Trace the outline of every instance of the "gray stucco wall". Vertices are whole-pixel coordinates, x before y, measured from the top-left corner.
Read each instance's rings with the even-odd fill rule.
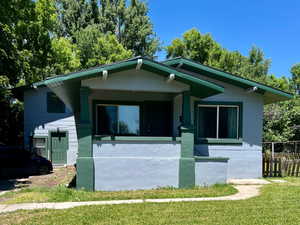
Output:
[[[219,184],[226,183],[227,181],[227,175],[228,165],[227,161],[222,161],[214,160],[216,161],[208,160],[196,160],[195,165],[195,184],[198,186],[209,186],[215,184]]]
[[[143,143],[125,142],[113,142],[115,143],[94,141],[93,147],[95,178],[95,190],[106,190],[110,191],[117,190],[125,190],[148,189],[170,186],[178,187],[179,175],[179,166],[180,144],[174,142],[166,143],[159,143],[147,142]]]
[[[78,146],[77,134],[73,112],[66,107],[66,113],[47,113],[47,92],[51,92],[48,88],[44,87],[45,88],[39,88],[35,90],[29,90],[24,93],[24,141],[25,147],[29,147],[29,139],[32,132],[37,136],[41,136],[48,137],[49,131],[56,131],[58,127],[62,131],[68,131],[68,135],[69,144],[68,142],[67,160],[67,164],[70,165],[74,164],[76,162]]]
[[[228,178],[256,178],[262,176],[262,144],[263,118],[263,99],[261,95],[256,93],[247,93],[245,90],[226,83],[204,77],[202,78],[211,81],[223,86],[225,89],[224,93],[206,98],[200,100],[205,101],[234,101],[243,103],[243,143],[240,145],[214,145],[200,144],[195,146],[196,154],[199,155],[215,157],[228,157],[230,158],[228,166]],[[194,102],[200,99],[193,99]],[[191,114],[194,118],[194,113]],[[194,108],[192,108],[193,112]]]

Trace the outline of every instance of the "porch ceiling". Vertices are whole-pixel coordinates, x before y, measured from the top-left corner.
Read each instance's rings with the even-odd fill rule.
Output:
[[[197,97],[203,98],[207,97],[224,92],[224,88],[221,86],[211,82],[203,80],[199,78],[193,76],[187,72],[183,72],[177,69],[154,61],[147,58],[139,57],[128,59],[128,60],[117,62],[112,64],[99,66],[85,70],[64,75],[61,75],[49,78],[43,81],[35,83],[32,86],[36,87],[41,86],[47,86],[51,88],[58,86],[63,86],[73,88],[69,85],[65,85],[72,81],[73,82],[92,78],[97,77],[101,75],[103,71],[108,71],[108,74],[112,74],[118,72],[132,69],[137,67],[138,61],[142,60],[142,64],[140,69],[152,72],[162,76],[168,77],[171,73],[175,75],[175,80],[181,82],[190,86],[191,95]]]

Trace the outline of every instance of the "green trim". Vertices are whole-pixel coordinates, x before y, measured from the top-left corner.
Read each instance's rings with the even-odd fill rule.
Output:
[[[90,90],[88,87],[81,87],[80,90],[80,123],[88,123],[92,122],[90,120],[89,103],[88,98],[90,94],[91,91]]]
[[[193,129],[191,128],[187,128],[181,127],[181,156],[179,162],[179,187],[182,188],[186,188],[195,186],[195,169],[194,148],[194,136]]]
[[[160,63],[150,60],[146,58],[138,57],[138,58],[128,59],[130,60],[115,63],[109,65],[105,65],[91,69],[79,72],[72,73],[70,74],[57,76],[40,82],[34,83],[33,86],[48,85],[57,82],[64,82],[68,80],[77,79],[87,79],[98,76],[105,70],[109,71],[109,74],[135,68],[137,63],[138,59],[143,59],[142,69],[150,71],[165,76],[169,76],[169,74],[174,74],[177,81],[187,84],[191,86],[191,91],[194,96],[201,97],[206,97],[224,92],[224,88],[219,85],[213,83],[209,81],[206,81],[183,72],[176,69]]]
[[[135,136],[93,136],[93,140],[96,141],[160,141],[175,142],[179,142],[181,141],[181,137],[161,137]]]
[[[183,126],[179,129],[181,129],[181,154],[179,164],[180,162],[179,169],[179,188],[187,188],[195,186],[195,170],[194,147],[194,131],[191,124],[191,99],[190,92],[184,92],[182,95],[182,118]]]
[[[195,159],[193,158],[180,158],[179,161],[179,188],[191,188],[195,186]]]
[[[191,125],[191,99],[190,92],[188,91],[184,92],[183,91],[182,98],[182,111],[183,119],[182,117],[183,126],[188,127],[192,126]]]
[[[182,68],[187,70],[193,72],[213,78],[222,81],[244,88],[258,87],[257,92],[264,95],[264,99],[266,104],[284,100],[292,99],[294,95],[274,88],[254,81],[235,75],[213,68],[188,59],[182,58],[176,58],[174,59],[168,60],[162,63],[170,66],[174,66],[182,64]]]
[[[194,157],[196,162],[203,161],[210,161],[225,162],[229,162],[227,161],[231,158],[225,157],[210,157],[200,156],[196,156]]]
[[[237,145],[241,145],[243,142],[242,137],[243,139],[243,102],[223,101],[195,101],[194,106],[194,114],[195,134],[195,143],[200,144],[210,144],[225,145],[229,144]],[[220,139],[214,138],[199,138],[198,135],[198,128],[199,130],[198,123],[198,105],[234,105],[239,106],[239,116],[238,120],[239,122],[238,135],[238,139],[226,139],[218,138]]]
[[[226,145],[242,145],[243,141],[241,138],[237,139],[220,139],[208,138],[204,138],[202,139],[198,139],[197,143],[205,144],[209,144]]]
[[[67,130],[63,130],[51,129],[52,130],[48,130],[49,144],[48,146],[49,148],[48,152],[50,159],[49,159],[53,164],[58,165],[62,165],[67,164],[67,152],[69,149],[69,132]],[[66,142],[67,146],[66,147],[66,156],[65,161],[66,159],[65,163],[62,164],[58,163],[53,163],[52,156],[52,143],[51,139],[52,137],[52,133],[57,133],[57,131],[61,132],[62,133],[66,133],[66,140],[67,138]]]
[[[96,120],[96,108],[98,104],[106,104],[125,105],[136,105],[140,107],[140,125],[139,129],[140,131],[140,135],[143,135],[144,121],[144,114],[143,116],[144,107],[146,104],[160,102],[161,103],[167,102],[173,105],[173,102],[171,101],[123,101],[105,100],[93,100],[92,103],[92,111],[93,121],[92,125],[93,129],[93,134],[96,135],[96,125],[97,127]],[[173,129],[173,107],[171,107],[171,113],[170,113],[172,117],[170,118],[171,124],[170,130],[172,134]],[[135,137],[144,137],[142,136],[132,136]],[[151,136],[148,137],[152,138]]]
[[[79,189],[94,190],[94,173],[95,175],[94,166],[93,152],[92,141],[92,129],[90,116],[89,109],[89,100],[88,102],[90,92],[89,88],[85,87],[80,87],[80,122],[77,126],[78,132],[78,136],[79,144],[78,149],[77,166],[76,187]]]
[[[92,157],[85,157],[87,158],[82,157],[78,157],[77,160],[76,168],[77,172],[76,178],[76,188],[79,189],[83,189],[92,191],[94,190],[95,174],[94,158]]]

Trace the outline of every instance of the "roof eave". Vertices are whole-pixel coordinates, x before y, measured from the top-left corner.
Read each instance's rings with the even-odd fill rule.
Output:
[[[164,64],[159,63],[146,58],[141,57],[138,57],[128,60],[115,63],[109,65],[105,65],[93,68],[88,70],[76,72],[66,75],[62,76],[62,75],[47,79],[43,81],[34,83],[30,86],[35,87],[52,85],[54,84],[64,82],[71,80],[76,80],[89,79],[97,76],[106,70],[110,72],[108,73],[116,72],[127,69],[135,68],[137,64],[138,59],[143,59],[142,68],[149,67],[154,68],[162,73],[167,74],[175,74],[175,80],[185,83],[189,84],[191,87],[196,86],[199,90],[199,85],[207,90],[207,93],[202,91],[200,96],[199,91],[194,91],[193,94],[197,97],[206,97],[224,92],[224,88],[221,86],[214,83],[197,78],[185,73],[178,70],[177,69]],[[197,88],[192,88],[193,90],[197,90]]]
[[[164,61],[163,63],[170,66],[179,65],[187,65],[216,75],[221,76],[226,79],[234,81],[234,82],[249,86],[250,87],[257,87],[259,93],[263,93],[264,99],[265,104],[276,103],[274,102],[289,100],[295,97],[291,94],[272,87],[247,79],[238,76],[210,67],[201,64],[188,59],[182,58],[174,58],[176,59],[172,59]],[[265,94],[268,93],[268,95]]]

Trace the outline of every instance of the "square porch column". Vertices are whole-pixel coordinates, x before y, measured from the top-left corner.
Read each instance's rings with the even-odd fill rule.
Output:
[[[179,188],[186,188],[195,186],[195,170],[194,147],[194,130],[192,126],[191,119],[191,96],[189,91],[187,91],[182,93],[182,115],[181,138],[181,152],[179,168]]]
[[[92,127],[89,109],[89,103],[88,99],[90,94],[90,89],[87,87],[80,87],[80,109],[79,124],[77,125],[78,129],[77,128],[78,134],[78,154],[76,166],[77,166],[76,185],[77,189],[83,188],[87,190],[94,190],[94,164],[92,146]]]

